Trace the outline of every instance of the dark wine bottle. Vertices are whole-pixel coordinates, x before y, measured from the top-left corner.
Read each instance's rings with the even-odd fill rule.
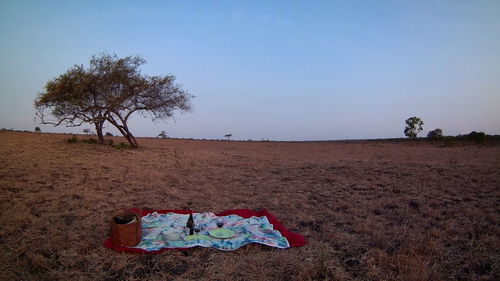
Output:
[[[193,235],[194,233],[194,221],[192,212],[191,212],[187,222],[186,225],[189,229],[189,235]]]

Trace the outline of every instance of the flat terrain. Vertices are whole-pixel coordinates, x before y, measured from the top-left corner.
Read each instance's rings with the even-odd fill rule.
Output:
[[[42,134],[2,131],[0,137],[0,279],[5,280],[387,280],[500,280],[500,146],[476,146],[443,147],[429,143],[347,142],[245,142],[139,139],[142,148],[135,150],[81,143],[69,144],[64,141],[72,135]],[[130,207],[161,209],[188,209],[218,212],[226,209],[247,208],[267,208],[290,230],[303,234],[309,243],[304,247],[281,250],[258,245],[249,245],[231,253],[202,248],[151,255],[117,253],[100,246],[108,235],[110,218],[115,211]]]

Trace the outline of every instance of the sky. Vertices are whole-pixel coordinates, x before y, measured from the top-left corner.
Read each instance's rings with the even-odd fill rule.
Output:
[[[39,125],[44,132],[80,132],[91,125],[74,128],[40,125],[34,118],[33,100],[44,88],[45,83],[63,73],[75,64],[87,64],[91,56],[102,52],[115,53],[119,56],[140,55],[148,62],[142,68],[143,73],[151,75],[174,74],[182,87],[194,96],[192,112],[174,114],[174,118],[154,123],[137,115],[130,123],[131,131],[138,136],[155,136],[165,130],[169,137],[208,139],[220,139],[227,133],[240,140],[322,140],[402,137],[406,117],[418,116],[424,121],[423,137],[431,130],[441,128],[446,136],[479,131],[500,135],[500,1],[439,0],[425,1],[354,1],[116,1],[0,1],[0,128],[32,130]],[[117,133],[109,123],[103,131]]]

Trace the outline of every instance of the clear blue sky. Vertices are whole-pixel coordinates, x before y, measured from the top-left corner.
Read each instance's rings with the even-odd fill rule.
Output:
[[[172,137],[220,138],[231,132],[236,139],[304,140],[397,137],[403,136],[404,119],[413,116],[421,117],[425,121],[423,136],[431,129],[442,128],[445,134],[456,135],[474,130],[500,134],[500,1],[403,1],[85,1],[1,1],[0,7],[0,127],[31,130],[35,127],[33,100],[48,80],[64,72],[74,64],[86,64],[92,55],[102,52],[113,52],[121,56],[140,54],[148,61],[142,70],[148,74],[174,74],[181,85],[195,96],[192,113],[176,114],[175,119],[156,124],[138,117],[130,125],[137,136],[155,136],[163,129]],[[42,131],[63,132],[81,132],[86,126],[76,129],[42,126]],[[115,132],[109,124],[105,131]]]

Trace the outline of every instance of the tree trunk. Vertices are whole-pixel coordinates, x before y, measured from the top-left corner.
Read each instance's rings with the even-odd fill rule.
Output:
[[[114,125],[127,140],[132,148],[137,148],[139,147],[137,142],[135,138],[129,130],[126,124],[120,125],[114,120],[115,119],[111,117],[107,119],[112,125]]]
[[[135,138],[127,129],[119,128],[122,134],[127,140],[132,148],[138,148],[138,146],[137,142]]]
[[[118,129],[127,140],[132,148],[137,148],[139,147],[137,141],[133,135],[129,130],[127,124],[127,120],[121,117],[120,115],[116,114],[119,119],[120,119],[121,123],[121,125],[112,117],[114,116],[108,115],[107,120]]]
[[[104,144],[105,142],[102,130],[103,130],[103,128],[104,120],[100,120],[95,122],[96,133],[97,133],[99,144]]]
[[[138,144],[135,138],[132,134],[125,125],[124,127],[123,125],[123,129],[126,134],[124,134],[125,137],[128,141],[132,148],[138,148]]]

